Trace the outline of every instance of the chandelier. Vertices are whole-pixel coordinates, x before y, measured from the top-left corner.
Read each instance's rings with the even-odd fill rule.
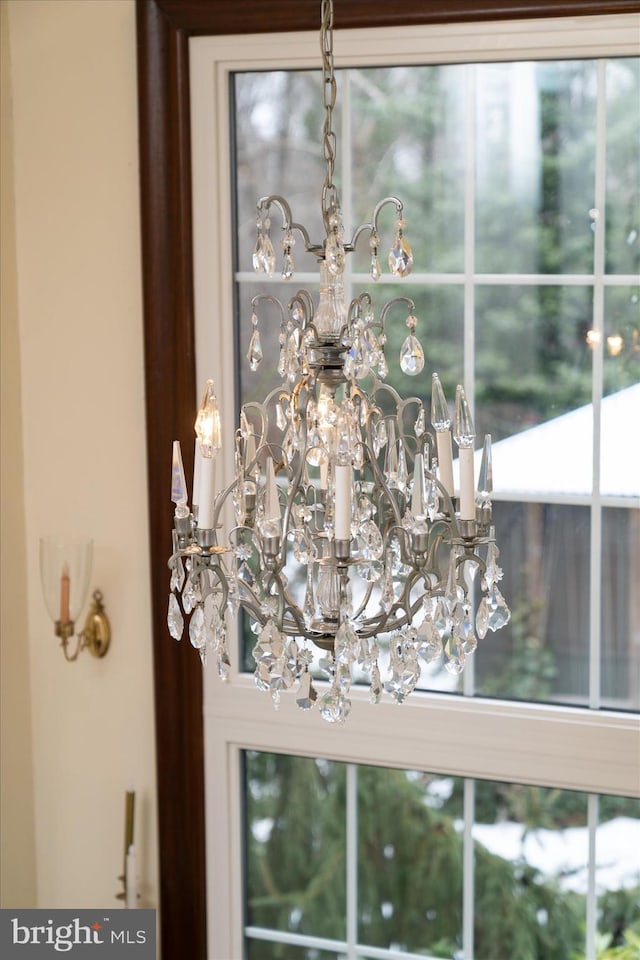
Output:
[[[274,211],[282,225],[282,278],[294,277],[293,248],[297,239],[319,262],[319,301],[302,288],[285,305],[267,293],[252,300],[252,331],[246,359],[255,371],[263,360],[260,312],[276,310],[279,321],[279,375],[283,383],[261,402],[244,403],[234,441],[234,479],[224,490],[215,492],[215,458],[221,447],[220,415],[212,381],[207,382],[195,425],[197,440],[191,510],[179,443],[173,447],[172,499],[175,504],[168,624],[171,635],[180,640],[188,615],[190,640],[205,662],[208,651],[215,653],[219,675],[226,680],[230,670],[227,635],[229,618],[242,608],[254,637],[255,681],[278,705],[282,691],[294,690],[297,706],[308,711],[317,703],[324,720],[342,722],[350,712],[350,684],[367,680],[374,704],[387,692],[400,703],[417,687],[423,662],[443,660],[446,670],[458,675],[480,638],[506,624],[511,615],[497,584],[502,579],[492,520],[491,438],[485,435],[477,487],[474,476],[475,430],[463,386],[457,385],[452,417],[437,373],[432,375],[430,424],[420,397],[403,398],[389,382],[385,346],[390,313],[405,310],[408,332],[398,359],[403,373],[416,377],[423,373],[425,356],[417,334],[413,300],[395,296],[376,316],[369,293],[346,302],[344,284],[345,257],[367,236],[374,282],[381,277],[379,222],[383,209],[395,209],[395,228],[387,265],[395,278],[410,274],[414,258],[404,234],[403,204],[395,197],[385,197],[349,240],[345,234],[337,190],[334,184],[335,138],[331,120],[337,94],[333,63],[333,3],[322,0],[321,34],[324,122],[322,144],[326,170],[320,203],[326,238],[313,244],[305,227],[294,221],[288,201],[276,194],[258,200],[253,268],[271,277],[276,269],[275,246],[270,234]],[[222,533],[222,518],[230,498],[235,522],[226,539]],[[457,497],[454,486],[452,436],[458,446],[459,478]],[[319,696],[313,678],[329,680]]]

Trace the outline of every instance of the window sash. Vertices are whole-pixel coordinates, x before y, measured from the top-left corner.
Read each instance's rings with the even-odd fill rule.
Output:
[[[621,795],[640,795],[640,725],[637,718],[621,713],[415,692],[402,708],[386,702],[370,708],[367,690],[352,690],[353,709],[347,725],[335,730],[314,714],[295,724],[286,699],[280,711],[274,711],[269,698],[257,695],[253,678],[238,671],[236,657],[228,684],[221,684],[212,669],[205,672],[204,695],[205,766],[207,825],[208,908],[211,958],[243,955],[242,815],[241,751],[249,748],[459,775]],[[190,40],[191,115],[197,384],[213,375],[226,421],[226,437],[232,436],[235,407],[233,340],[225,323],[213,323],[212,318],[233,317],[231,147],[229,136],[229,76],[237,70],[318,67],[318,36],[307,34],[197,37]],[[340,31],[335,38],[335,65],[371,65],[393,59],[394,64],[636,55],[639,16],[619,16],[511,22],[465,25],[441,25],[411,29]],[[223,446],[222,481],[232,478],[231,443]]]

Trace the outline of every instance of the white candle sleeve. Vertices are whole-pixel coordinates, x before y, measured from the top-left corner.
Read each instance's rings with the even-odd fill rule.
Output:
[[[202,455],[198,439],[196,438],[195,442],[194,459],[194,466],[192,494],[192,504],[194,508],[199,506],[200,498],[200,479]]]
[[[351,506],[352,484],[352,465],[342,465],[338,464],[335,468],[335,538],[339,540],[351,540]]]
[[[460,480],[460,520],[471,520],[475,519],[475,491],[474,468],[474,451],[472,447],[459,447],[459,454]]]
[[[215,478],[216,472],[214,459],[202,456],[201,460],[199,482],[198,529],[212,529],[214,522],[214,504]]]
[[[454,496],[453,466],[452,443],[452,437],[450,429],[436,432],[439,473],[439,477],[440,481],[450,496]]]
[[[134,846],[130,845],[127,852],[125,874],[125,880],[126,898],[125,903],[127,909],[135,909],[137,906],[137,891],[136,868],[136,859]]]
[[[280,505],[278,493],[278,489],[273,460],[269,457],[266,463],[266,480],[265,503],[265,520],[271,523],[281,523]]]

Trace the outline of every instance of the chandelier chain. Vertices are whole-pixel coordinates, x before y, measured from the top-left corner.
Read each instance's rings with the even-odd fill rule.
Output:
[[[336,99],[336,84],[333,60],[333,0],[322,0],[320,42],[322,59],[323,103],[325,114],[323,129],[323,155],[326,165],[326,172],[323,190],[323,213],[326,219],[327,209],[327,196],[336,194],[333,182],[336,148],[336,137],[332,127],[332,117]]]

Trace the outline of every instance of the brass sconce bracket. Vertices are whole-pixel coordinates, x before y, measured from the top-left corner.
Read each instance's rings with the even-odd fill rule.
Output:
[[[69,652],[69,642],[74,633],[74,621],[69,621],[65,623],[56,620],[55,629],[55,634],[61,638],[61,644],[66,660],[71,662],[76,660],[81,650],[86,649],[95,657],[102,658],[106,653],[110,645],[111,633],[110,623],[104,609],[101,590],[94,590],[92,597],[92,602],[83,629],[78,636],[74,653]]]

